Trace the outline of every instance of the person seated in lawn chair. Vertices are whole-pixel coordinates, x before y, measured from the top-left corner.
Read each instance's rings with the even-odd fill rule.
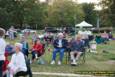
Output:
[[[59,33],[58,36],[58,38],[54,40],[53,44],[54,48],[54,51],[53,52],[51,64],[55,64],[56,56],[56,55],[58,52],[60,56],[60,60],[58,61],[58,65],[61,65],[64,55],[64,52],[68,44],[67,40],[63,38],[63,36],[64,38],[63,33]]]
[[[8,76],[6,75],[8,71],[7,68],[7,67],[9,63],[8,56],[10,54],[6,53],[5,54],[5,58],[4,63],[2,67],[3,71],[3,77],[4,77]]]
[[[39,56],[40,57],[44,52],[44,45],[41,43],[39,38],[38,37],[34,44],[32,48],[32,63],[36,58],[37,60]]]
[[[105,42],[105,45],[108,40],[109,40],[109,36],[107,32],[105,30],[104,33],[101,33],[101,37],[103,41],[104,44]]]
[[[10,63],[9,62],[7,69],[8,67],[8,74],[6,74],[10,77],[12,77],[17,73],[21,71],[26,72],[27,70],[26,62],[25,59],[24,55],[21,51],[22,47],[22,44],[20,43],[16,43],[15,46],[15,52],[12,56]]]
[[[52,43],[53,39],[53,34],[51,32],[47,32],[44,37],[44,39],[47,44],[47,45],[51,43]]]
[[[78,61],[80,57],[83,52],[84,42],[81,38],[81,35],[77,35],[77,37],[73,40],[72,40],[70,44],[72,44],[70,46],[71,50],[70,54],[71,60],[72,61],[71,64],[73,65],[77,65],[77,61]],[[75,55],[76,53],[76,57]]]
[[[22,51],[25,56],[28,57],[29,51],[29,46],[27,41],[25,37],[23,35],[21,39],[21,43],[23,46],[22,47]]]

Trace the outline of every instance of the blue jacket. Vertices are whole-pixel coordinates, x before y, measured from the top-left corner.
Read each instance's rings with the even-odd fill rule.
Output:
[[[68,43],[66,39],[62,39],[62,47],[60,48],[66,48],[68,45]],[[58,45],[59,39],[56,39],[56,41],[55,39],[53,43],[54,47],[55,48],[59,48]]]

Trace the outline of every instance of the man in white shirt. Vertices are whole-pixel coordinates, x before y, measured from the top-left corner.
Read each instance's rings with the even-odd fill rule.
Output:
[[[3,38],[4,34],[5,36],[5,30],[2,28],[0,28],[0,77],[2,77],[3,72],[2,71],[2,66],[4,62],[5,58],[4,54],[5,52],[6,43],[4,39]]]
[[[21,51],[22,47],[22,44],[20,43],[16,43],[15,46],[15,52],[17,53],[13,54],[13,55],[11,59],[11,61],[8,66],[9,74],[10,72],[10,77],[14,77],[12,76],[19,72],[21,71],[26,72],[27,70],[26,62],[23,54]]]

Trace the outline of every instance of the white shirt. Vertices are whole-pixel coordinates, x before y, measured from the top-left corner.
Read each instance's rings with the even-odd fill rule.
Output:
[[[2,38],[0,38],[0,60],[5,60],[5,56],[4,56],[6,44],[5,40]]]
[[[27,71],[26,61],[25,60],[24,56],[22,52],[20,52],[18,53],[16,55],[16,53],[12,55],[11,61],[8,66],[11,67],[15,67],[19,70],[17,71]]]
[[[62,47],[62,40],[60,38],[58,43],[59,47]]]

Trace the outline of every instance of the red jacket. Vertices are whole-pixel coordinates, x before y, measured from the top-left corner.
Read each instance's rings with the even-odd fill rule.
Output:
[[[35,44],[32,49],[32,50],[37,52],[38,53],[42,53],[43,49],[43,45],[41,44]]]
[[[5,53],[5,58],[6,58],[2,67],[2,70],[3,72],[7,70],[7,67],[9,63],[8,57],[8,53]]]

